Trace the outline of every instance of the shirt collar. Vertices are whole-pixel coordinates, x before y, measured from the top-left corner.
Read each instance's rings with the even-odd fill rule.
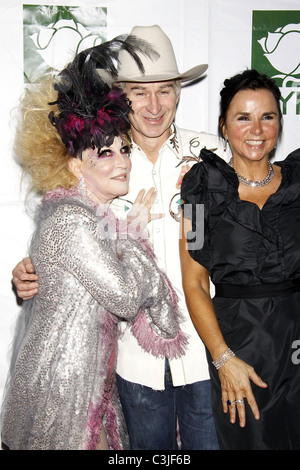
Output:
[[[182,158],[182,148],[180,136],[178,131],[178,127],[173,123],[171,127],[171,134],[167,140],[164,143],[161,148],[165,147],[165,146],[169,148],[175,156],[177,159],[181,160]],[[133,141],[132,142],[132,149],[134,150],[136,149],[141,150],[141,147],[138,145]]]

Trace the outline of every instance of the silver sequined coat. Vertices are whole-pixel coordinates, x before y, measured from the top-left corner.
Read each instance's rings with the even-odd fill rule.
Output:
[[[36,215],[36,230],[32,240],[30,253],[40,280],[39,292],[34,299],[25,302],[18,320],[13,348],[11,366],[2,413],[2,441],[11,449],[66,449],[95,449],[103,425],[111,449],[128,449],[128,439],[116,389],[114,373],[118,317],[126,320],[141,345],[149,353],[157,356],[178,357],[183,354],[187,339],[182,333],[178,325],[179,319],[176,296],[165,275],[159,270],[147,241],[128,234],[126,226],[121,224],[109,213],[104,213],[84,198],[78,188],[69,191],[57,190],[46,195]]]

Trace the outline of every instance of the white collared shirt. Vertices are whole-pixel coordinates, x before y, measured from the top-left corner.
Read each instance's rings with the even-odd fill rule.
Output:
[[[179,223],[169,214],[169,204],[173,197],[173,202],[172,206],[175,213],[180,203],[180,189],[176,189],[182,165],[177,166],[183,158],[193,155],[197,157],[203,147],[213,150],[221,157],[228,161],[229,157],[224,148],[224,142],[213,135],[180,129],[174,126],[174,131],[170,138],[165,142],[160,150],[157,160],[154,165],[148,159],[141,148],[134,143],[132,150],[132,167],[130,181],[130,191],[125,198],[133,203],[140,189],[148,190],[152,187],[156,188],[157,197],[152,209],[152,213],[165,213],[164,217],[149,223],[147,227],[150,233],[150,237],[160,268],[166,273],[178,295],[180,309],[184,317],[184,321],[181,325],[182,330],[189,335],[189,345],[185,355],[179,359],[170,361],[173,385],[178,386],[208,379],[209,375],[204,345],[194,327],[185,304],[182,286],[179,252]],[[119,326],[122,332],[118,342],[117,373],[126,380],[160,390],[164,390],[165,359],[157,358],[146,352],[140,347],[124,321]]]

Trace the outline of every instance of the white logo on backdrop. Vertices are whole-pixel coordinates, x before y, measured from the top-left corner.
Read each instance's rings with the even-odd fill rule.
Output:
[[[268,32],[267,36],[258,40],[264,52],[264,55],[268,60],[274,69],[281,73],[272,76],[272,78],[282,80],[281,88],[282,94],[283,113],[300,114],[300,94],[299,90],[300,84],[300,79],[296,76],[300,74],[300,23],[296,24],[291,23],[275,30],[275,32]]]
[[[59,20],[56,22],[51,24],[47,27],[41,27],[40,31],[31,35],[30,38],[33,41],[37,51],[41,56],[43,60],[47,65],[55,70],[60,70],[69,62],[73,59],[75,53],[102,43],[102,38],[98,34],[93,34],[82,25],[72,20]]]
[[[300,74],[300,24],[289,24],[281,28],[279,28],[274,32],[268,32],[267,37],[263,38],[258,41],[265,53],[264,55],[273,67],[282,74],[272,77],[275,78],[283,78],[283,86],[287,85],[288,81],[291,81],[300,83],[300,79],[296,79],[294,76]]]

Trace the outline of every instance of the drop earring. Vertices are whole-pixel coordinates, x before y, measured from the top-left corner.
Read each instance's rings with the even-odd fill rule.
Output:
[[[82,174],[81,174],[78,179],[78,188],[83,188],[84,186],[84,179]]]
[[[80,193],[84,196],[88,195],[87,194],[87,189],[83,175],[81,174],[78,179],[78,181],[77,188]]]

